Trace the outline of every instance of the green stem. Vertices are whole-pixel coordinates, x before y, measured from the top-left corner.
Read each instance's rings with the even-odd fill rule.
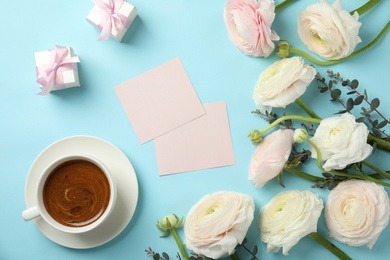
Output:
[[[232,260],[240,260],[239,256],[235,253],[237,252],[234,253],[231,255],[230,256]]]
[[[319,177],[309,174],[305,172],[303,172],[295,168],[290,168],[284,167],[283,169],[288,172],[293,174],[304,179],[314,182],[321,181],[326,181],[326,179],[324,178]]]
[[[327,66],[342,62],[355,56],[365,51],[371,47],[379,41],[382,36],[386,33],[390,26],[390,21],[388,21],[384,28],[381,31],[375,39],[368,44],[362,48],[354,52],[348,56],[347,57],[336,60],[322,61],[320,61],[314,58],[305,52],[298,49],[292,48],[288,49],[290,53],[295,53],[302,56],[306,58],[312,62],[318,65],[325,66]]]
[[[377,143],[378,147],[379,148],[385,151],[390,152],[390,142],[389,142],[385,140],[383,140],[371,134],[369,134],[368,137],[368,139],[373,141]]]
[[[185,250],[183,245],[174,228],[173,228],[169,230],[170,232],[173,236],[178,247],[181,254],[184,259],[184,260],[188,260],[189,258],[187,254],[186,250]]]
[[[375,6],[376,4],[380,2],[380,0],[369,0],[367,3],[360,7],[350,12],[351,16],[352,15],[356,12],[360,15],[364,14],[365,13]]]
[[[325,171],[321,163],[321,152],[317,145],[311,140],[310,139],[306,139],[307,143],[308,141],[310,145],[316,150],[317,156],[316,160],[317,166],[320,170]]]
[[[388,187],[390,187],[390,183],[384,182],[372,177],[368,175],[359,175],[353,174],[346,172],[330,170],[331,171],[326,171],[329,173],[334,174],[332,175],[342,176],[344,177],[357,179],[371,181],[378,184]]]
[[[320,117],[319,116],[315,114],[315,112],[308,107],[300,98],[299,98],[295,100],[295,103],[299,106],[310,116],[314,118],[320,119]]]
[[[390,174],[389,174],[385,171],[379,168],[373,164],[366,161],[362,161],[361,163],[366,166],[370,168],[378,173],[383,177],[389,179],[390,179]]]
[[[303,121],[316,123],[320,123],[321,120],[316,118],[300,116],[296,115],[289,115],[279,118],[262,130],[260,132],[261,135],[263,135],[277,125],[282,122],[286,120],[292,119],[299,120]]]
[[[318,232],[313,232],[308,235],[308,237],[309,237],[324,247],[340,259],[343,260],[352,260],[352,258],[351,258],[340,249],[324,237],[317,233]]]
[[[275,9],[275,13],[276,13],[286,6],[293,2],[293,1],[297,1],[295,0],[286,0],[276,6]]]

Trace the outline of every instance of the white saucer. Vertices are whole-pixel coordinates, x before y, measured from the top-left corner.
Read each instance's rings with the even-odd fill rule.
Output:
[[[62,139],[50,145],[38,155],[31,167],[26,181],[25,192],[25,197],[27,208],[36,205],[36,185],[39,175],[49,163],[57,158],[74,152],[91,154],[99,159],[108,167],[116,181],[117,187],[117,203],[109,219],[95,230],[79,234],[72,234],[64,233],[53,228],[49,225],[41,218],[37,218],[33,220],[37,228],[48,238],[56,243],[66,247],[78,249],[83,249],[95,247],[103,244],[115,238],[129,223],[135,211],[138,199],[138,187],[137,178],[132,165],[126,156],[114,145],[102,139],[90,136],[74,136]]]

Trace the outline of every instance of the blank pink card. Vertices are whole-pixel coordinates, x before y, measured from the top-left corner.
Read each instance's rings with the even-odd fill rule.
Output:
[[[118,85],[114,88],[126,114],[141,144],[153,139],[195,119],[205,114],[205,111],[180,60],[179,58],[175,58],[149,71],[123,83]]]
[[[206,114],[176,129],[158,137],[154,140],[156,152],[159,174],[164,175],[196,170],[225,166],[234,165],[235,161],[229,123],[227,111],[225,102],[216,102],[214,103],[204,104]]]

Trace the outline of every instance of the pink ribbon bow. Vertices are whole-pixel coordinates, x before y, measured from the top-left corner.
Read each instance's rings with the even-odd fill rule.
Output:
[[[124,1],[125,0],[108,0],[108,4],[106,0],[92,0],[106,18],[105,22],[103,24],[101,32],[99,37],[98,40],[107,40],[110,36],[113,27],[118,31],[122,30],[124,27],[124,23],[121,18],[117,13],[117,12],[122,5]]]
[[[73,64],[80,62],[78,56],[67,58],[66,57],[68,54],[68,48],[57,45],[54,51],[55,53],[53,60],[50,67],[45,66],[45,70],[37,66],[38,77],[37,82],[43,86],[43,90],[37,94],[42,95],[46,95],[52,90],[56,83],[57,71],[62,67],[69,67],[69,69],[73,69]]]

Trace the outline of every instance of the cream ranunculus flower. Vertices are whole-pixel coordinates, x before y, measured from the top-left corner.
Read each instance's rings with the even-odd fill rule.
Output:
[[[369,132],[366,125],[362,123],[356,123],[354,116],[348,113],[342,114],[344,115],[327,118],[321,121],[314,135],[310,140],[318,147],[321,153],[321,159],[326,161],[323,166],[326,171],[333,169],[344,169],[349,164],[350,164],[362,161],[370,155],[373,147],[366,143]],[[312,157],[317,159],[317,151],[311,146]]]
[[[191,208],[185,220],[184,229],[184,233],[185,237],[184,242],[187,248],[199,254],[215,259],[227,256],[233,254],[237,245],[242,242],[254,217],[255,204],[252,197],[238,192],[223,191],[210,194],[205,196]]]
[[[296,244],[298,243],[300,239],[317,230],[317,224],[323,208],[323,203],[319,196],[309,191],[301,191],[291,190],[289,191],[281,192],[271,200],[268,204],[261,208],[260,212],[259,223],[260,233],[262,241],[267,244],[267,252],[278,252],[280,248],[283,248],[283,254],[288,256],[288,251]]]
[[[254,183],[256,188],[262,187],[265,183],[279,174],[283,169],[284,165],[288,159],[291,152],[294,141],[293,137],[294,135],[294,131],[289,129],[285,130],[280,129],[267,136],[266,138],[259,143],[257,147],[252,156],[249,168],[249,179]]]
[[[343,58],[351,54],[354,50],[356,46],[361,40],[358,35],[361,24],[358,20],[359,15],[355,12],[352,16],[348,11],[342,9],[341,0],[336,0],[332,5],[326,0],[321,0],[321,2],[308,6],[305,10],[300,13],[298,17],[298,34],[301,40],[307,47],[311,51],[323,58],[329,60],[335,60]]]
[[[381,233],[386,227],[389,221],[390,209],[389,198],[387,193],[382,186],[369,181],[355,180],[349,180],[340,183],[330,194],[325,209],[325,219],[331,237],[343,243],[353,246],[357,246],[366,245],[371,249]]]
[[[224,19],[231,39],[235,46],[245,54],[256,57],[267,57],[271,54],[275,47],[273,41],[279,40],[279,36],[270,28],[275,18],[275,4],[273,0],[227,0],[224,12]]]
[[[311,66],[304,64],[302,57],[294,56],[296,57],[287,58],[277,61],[269,66],[264,72],[262,72],[254,88],[253,97],[255,104],[261,109],[266,109],[271,110],[272,107],[281,107],[283,108],[292,103],[303,94],[316,75],[316,70]]]

